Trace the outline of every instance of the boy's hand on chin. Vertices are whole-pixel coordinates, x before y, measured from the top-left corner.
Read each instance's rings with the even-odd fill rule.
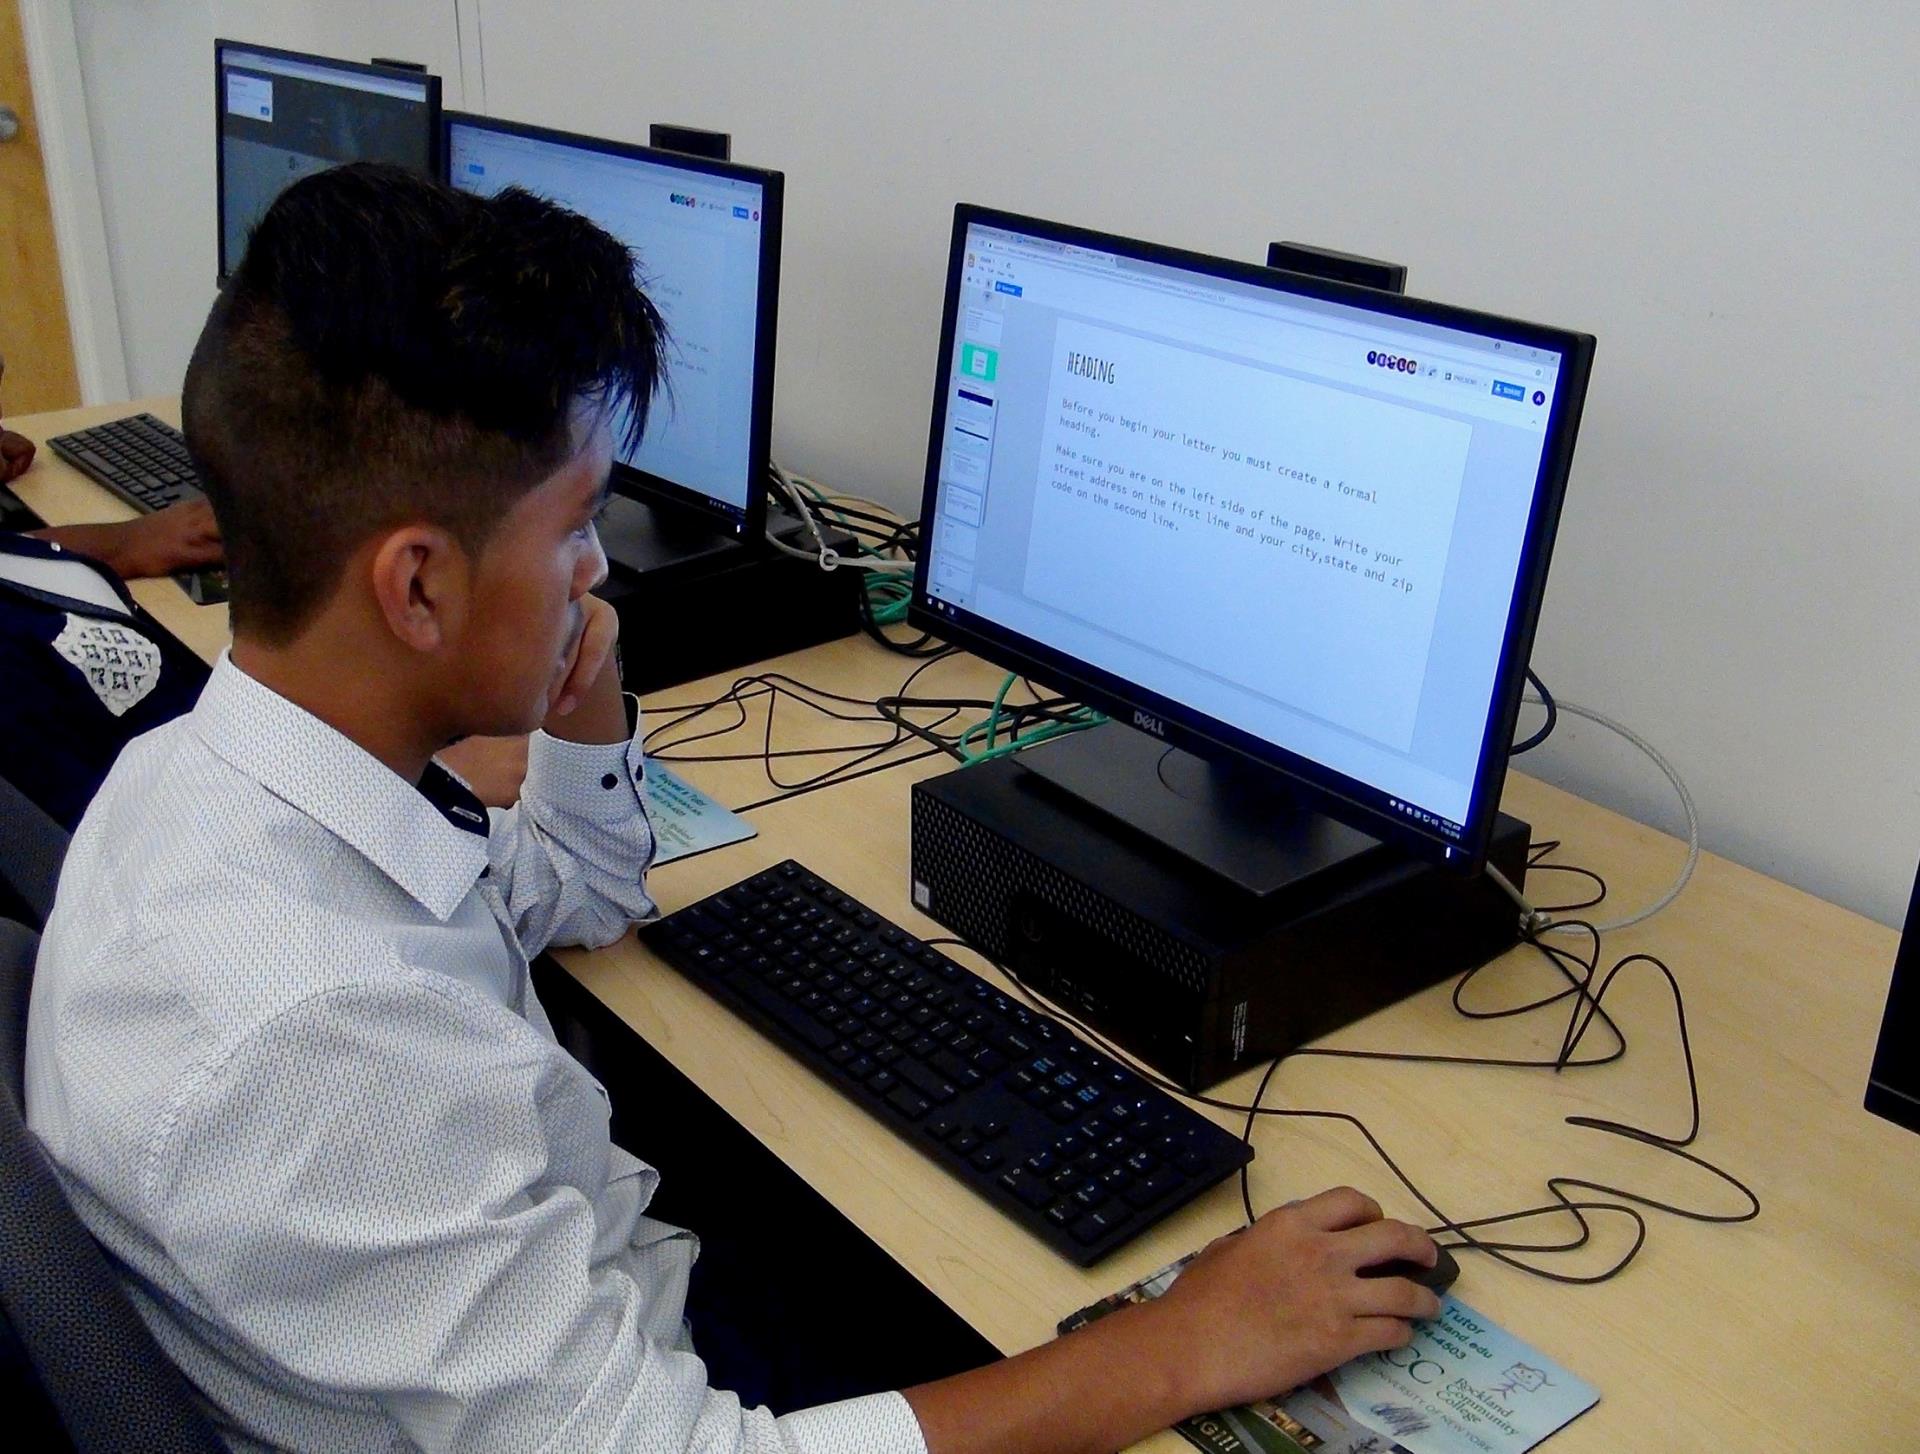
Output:
[[[589,594],[581,600],[584,623],[559,686],[554,690],[543,729],[551,736],[581,742],[613,742],[625,740],[629,732],[614,651],[618,637],[618,621],[612,606]]]

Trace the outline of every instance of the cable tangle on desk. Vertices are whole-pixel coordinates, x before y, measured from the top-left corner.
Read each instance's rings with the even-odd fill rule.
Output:
[[[1486,966],[1464,972],[1451,990],[1454,1010],[1469,1020],[1505,1019],[1540,1011],[1570,998],[1573,1003],[1557,1052],[1548,1058],[1485,1057],[1424,1052],[1302,1047],[1271,1059],[1250,1102],[1241,1103],[1186,1090],[1142,1064],[1074,1016],[1047,1002],[1015,973],[974,946],[950,937],[925,941],[968,949],[999,970],[1038,1011],[1059,1019],[1169,1093],[1196,1103],[1246,1116],[1242,1138],[1249,1141],[1260,1116],[1344,1123],[1357,1131],[1388,1171],[1435,1220],[1428,1233],[1451,1236],[1452,1249],[1479,1252],[1522,1272],[1558,1283],[1581,1285],[1605,1282],[1620,1274],[1637,1256],[1648,1238],[1647,1210],[1704,1223],[1727,1224],[1749,1221],[1760,1215],[1760,1199],[1741,1179],[1689,1149],[1700,1135],[1702,1112],[1683,994],[1672,970],[1655,955],[1627,954],[1600,975],[1601,934],[1582,920],[1557,919],[1559,929],[1580,928],[1592,942],[1585,956],[1530,935],[1526,940],[1566,982],[1566,987],[1521,1004],[1489,1009],[1470,1008],[1464,996]],[[1566,1174],[1547,1177],[1548,1202],[1517,1210],[1461,1219],[1446,1212],[1409,1175],[1359,1115],[1340,1110],[1264,1104],[1274,1075],[1285,1060],[1308,1056],[1390,1062],[1567,1071],[1609,1064],[1623,1059],[1629,1042],[1603,1001],[1624,972],[1644,964],[1658,970],[1671,992],[1688,1087],[1689,1117],[1685,1132],[1674,1136],[1598,1116],[1568,1115],[1564,1123],[1642,1144],[1705,1171],[1738,1194],[1744,1205],[1734,1212],[1717,1212],[1665,1201],[1631,1189]],[[1523,1257],[1576,1252],[1594,1240],[1593,1215],[1619,1215],[1633,1223],[1632,1243],[1609,1266],[1592,1273],[1563,1272]],[[1594,896],[1577,903],[1549,906],[1549,913],[1571,912],[1597,905],[1606,895],[1605,879],[1591,869],[1544,861],[1561,845],[1550,841],[1529,846],[1529,869],[1578,875],[1593,884]],[[1560,1241],[1501,1241],[1478,1234],[1545,1217],[1571,1217],[1575,1229]],[[1605,1027],[1611,1046],[1582,1056],[1579,1051],[1596,1022]],[[1256,1220],[1247,1167],[1241,1167],[1240,1186],[1246,1221]]]
[[[1031,701],[1011,703],[1006,700],[1015,678],[1009,676],[994,699],[911,695],[915,682],[936,663],[958,653],[944,646],[938,653],[924,657],[893,692],[871,700],[822,689],[781,672],[755,673],[737,678],[726,692],[706,701],[651,707],[662,719],[649,728],[642,745],[647,754],[665,763],[759,761],[776,793],[734,808],[740,813],[942,754],[966,764],[1016,751],[1046,738],[1089,725],[1098,718],[1067,698],[1045,695],[1022,677]],[[839,722],[885,728],[885,736],[826,746],[775,748],[776,722],[782,703],[790,703]],[[751,719],[748,703],[764,702],[766,714],[760,749],[751,752],[693,753],[684,749],[746,729]],[[786,780],[775,765],[794,759],[840,758],[821,772]],[[674,734],[715,712],[730,712],[730,720],[683,735]],[[913,738],[929,743],[927,750],[888,757],[889,753]],[[957,731],[945,730],[957,717],[975,711],[989,714]],[[940,712],[932,721],[919,721],[909,714]]]

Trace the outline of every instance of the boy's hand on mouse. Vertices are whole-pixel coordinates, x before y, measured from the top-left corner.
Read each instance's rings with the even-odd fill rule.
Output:
[[[563,677],[549,699],[549,710],[542,729],[554,737],[581,742],[612,742],[625,740],[628,735],[626,712],[615,656],[619,628],[615,609],[596,596],[582,597],[583,623]]]
[[[1361,1278],[1357,1269],[1398,1258],[1432,1266],[1437,1246],[1425,1232],[1404,1222],[1384,1219],[1378,1204],[1353,1188],[1339,1188],[1267,1213],[1242,1234],[1220,1238],[1186,1269],[1153,1308],[1168,1321],[1167,1346],[1178,1351],[1196,1410],[1216,1409],[1277,1395],[1363,1353],[1404,1346],[1411,1338],[1411,1321],[1437,1316],[1441,1300],[1403,1277]]]

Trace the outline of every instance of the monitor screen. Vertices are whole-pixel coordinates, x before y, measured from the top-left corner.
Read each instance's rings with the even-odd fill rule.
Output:
[[[363,65],[220,40],[216,41],[217,174],[219,274],[224,280],[238,263],[249,232],[283,189],[303,176],[349,161],[386,161],[436,176],[435,148],[439,129],[440,83],[437,77],[390,67]]]
[[[619,461],[649,488],[714,513],[743,536],[761,528],[769,447],[782,177],[774,172],[470,116],[450,115],[445,146],[449,179],[458,188],[487,195],[514,184],[580,212],[635,250],[641,285],[665,318],[669,331],[667,390],[654,404],[642,442]]]
[[[1591,338],[964,205],[956,213],[924,502],[929,544],[918,566],[911,614],[929,630],[1089,700],[1125,722],[1216,759],[1233,753],[1290,774],[1311,806],[1459,868],[1477,867],[1492,825],[1591,356]]]

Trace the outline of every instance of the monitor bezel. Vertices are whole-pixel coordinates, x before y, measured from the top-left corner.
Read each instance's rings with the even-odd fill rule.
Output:
[[[1897,948],[1864,1101],[1865,1109],[1908,1130],[1920,1132],[1920,1074],[1916,1074],[1915,1032],[1920,1029],[1920,873],[1917,872],[1901,939]]]
[[[920,517],[929,535],[915,567],[907,620],[917,628],[1076,697],[1118,719],[1210,760],[1253,763],[1281,775],[1303,804],[1453,872],[1468,875],[1482,868],[1494,826],[1591,368],[1595,339],[1585,334],[962,202],[954,212]],[[1400,816],[1383,805],[1391,795],[1019,633],[934,600],[928,590],[966,239],[973,225],[1025,234],[1041,240],[1102,250],[1273,291],[1354,306],[1393,318],[1467,330],[1522,346],[1552,349],[1562,359],[1508,611],[1469,805],[1457,839]]]
[[[216,283],[224,285],[239,259],[227,259],[225,216],[227,205],[224,147],[221,126],[225,111],[222,78],[227,50],[243,51],[360,75],[368,75],[426,85],[428,143],[425,176],[444,179],[445,169],[440,153],[443,136],[442,78],[432,72],[350,61],[228,38],[214,39],[214,134],[216,158]]]
[[[440,145],[441,179],[452,187],[452,128],[462,125],[653,163],[690,173],[758,183],[762,190],[760,248],[745,509],[737,518],[731,507],[689,487],[616,460],[613,472],[616,491],[632,498],[688,509],[717,523],[743,542],[758,540],[766,529],[766,488],[770,467],[780,265],[782,246],[784,174],[778,171],[450,109],[443,113]]]

